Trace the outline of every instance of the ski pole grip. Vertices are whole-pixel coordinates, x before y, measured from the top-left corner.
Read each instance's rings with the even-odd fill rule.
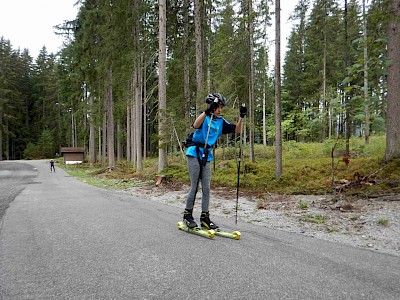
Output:
[[[240,117],[243,118],[245,117],[247,113],[247,109],[245,103],[241,103],[243,104],[241,105],[239,110],[240,114]]]
[[[207,150],[205,147],[204,152],[202,156],[202,165],[205,166],[207,162],[208,154],[208,148]]]

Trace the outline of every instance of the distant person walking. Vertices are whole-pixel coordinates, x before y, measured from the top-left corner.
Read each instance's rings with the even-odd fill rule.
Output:
[[[54,166],[55,163],[53,159],[51,159],[50,162],[50,168],[51,172],[54,171],[55,173],[55,164]]]

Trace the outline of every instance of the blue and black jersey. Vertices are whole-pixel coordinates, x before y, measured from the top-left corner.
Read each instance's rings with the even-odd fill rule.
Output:
[[[236,125],[230,123],[220,116],[213,118],[208,138],[208,148],[211,148],[216,142],[219,137],[223,134],[235,133]],[[200,128],[196,129],[193,136],[193,142],[199,145],[203,145],[200,147],[198,147],[200,158],[204,151],[204,147],[207,135],[209,125],[211,120],[210,116],[206,116],[205,120]],[[188,156],[198,157],[198,153],[196,147],[197,146],[189,146],[185,154]],[[213,159],[212,151],[208,151],[207,161],[212,161]]]

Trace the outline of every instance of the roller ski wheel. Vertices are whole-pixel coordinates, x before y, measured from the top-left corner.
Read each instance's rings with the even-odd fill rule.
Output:
[[[215,231],[213,230],[209,230],[203,229],[200,227],[189,228],[183,221],[181,221],[177,223],[178,227],[179,230],[186,231],[186,232],[201,236],[211,239],[213,239],[215,236]]]
[[[218,229],[215,230],[215,235],[221,236],[223,237],[230,238],[236,240],[240,240],[241,237],[241,233],[239,231],[227,232],[223,231],[218,228]]]

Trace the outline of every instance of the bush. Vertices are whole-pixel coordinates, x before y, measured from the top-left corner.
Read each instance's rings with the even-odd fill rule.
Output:
[[[24,151],[24,159],[36,159],[40,158],[39,150],[37,146],[34,144],[30,142],[27,146],[25,150]]]

